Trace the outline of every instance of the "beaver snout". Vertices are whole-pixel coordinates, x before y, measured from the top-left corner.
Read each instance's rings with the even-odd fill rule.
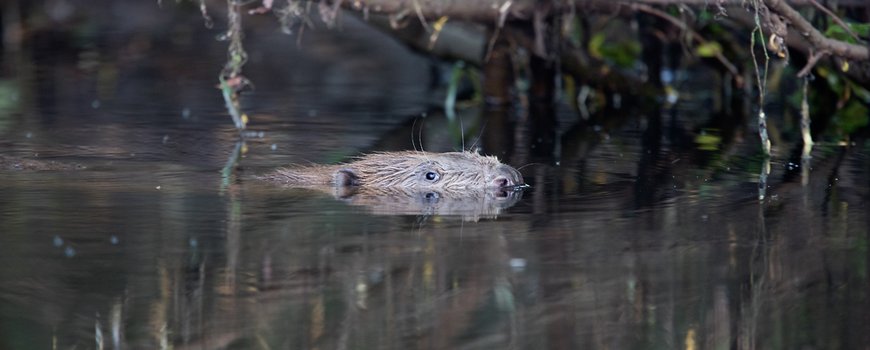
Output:
[[[495,170],[495,176],[488,186],[496,188],[501,188],[512,187],[524,184],[523,178],[521,174],[517,170],[512,167],[505,165],[498,165]]]

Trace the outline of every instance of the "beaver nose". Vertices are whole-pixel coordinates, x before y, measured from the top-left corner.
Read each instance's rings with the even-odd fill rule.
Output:
[[[491,187],[501,188],[515,186],[523,184],[523,179],[521,174],[515,169],[509,166],[505,165],[499,165],[496,169],[496,173],[493,179],[490,184]]]

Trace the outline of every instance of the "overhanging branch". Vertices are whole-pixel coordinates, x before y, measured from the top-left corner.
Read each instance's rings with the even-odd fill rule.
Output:
[[[764,3],[772,11],[787,19],[796,30],[803,35],[816,51],[828,51],[834,55],[849,59],[863,61],[870,59],[870,49],[866,46],[861,46],[825,37],[822,33],[810,24],[805,18],[786,2],[782,0],[765,0]]]
[[[453,20],[466,20],[495,25],[504,14],[501,10],[507,6],[507,20],[530,20],[541,5],[535,0],[356,0],[343,2],[345,7],[359,11],[386,14],[399,17],[418,17],[424,19],[437,19],[445,16]],[[870,60],[870,49],[866,46],[857,45],[826,37],[795,10],[793,6],[814,6],[812,0],[763,0],[763,4],[776,14],[787,20],[794,29],[801,33],[814,49],[819,52],[826,51],[835,56],[858,61]],[[554,1],[552,5],[547,7],[551,15],[568,11],[571,4],[578,9],[608,11],[618,10],[622,6],[630,8],[639,4],[654,5],[674,5],[679,4],[704,7],[717,6],[731,10],[739,10],[746,4],[746,0],[638,0],[617,2],[604,0],[568,0],[566,1]],[[840,0],[840,6],[868,6],[864,0]]]

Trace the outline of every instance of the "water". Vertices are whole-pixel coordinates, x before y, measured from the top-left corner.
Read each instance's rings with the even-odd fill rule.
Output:
[[[861,140],[847,148],[824,142],[814,150],[809,173],[788,155],[787,143],[773,159],[765,201],[758,201],[758,181],[762,164],[751,120],[708,130],[726,140],[724,151],[704,151],[696,140],[703,126],[730,119],[705,112],[702,100],[689,100],[677,110],[652,114],[629,109],[586,124],[565,108],[558,110],[557,158],[535,153],[548,141],[521,136],[527,143],[503,141],[528,132],[507,113],[470,109],[464,122],[478,126],[468,141],[518,167],[531,185],[513,205],[485,215],[468,208],[446,213],[419,212],[336,199],[330,193],[276,188],[250,177],[289,163],[334,162],[365,151],[409,148],[412,139],[432,152],[458,148],[441,113],[431,106],[425,60],[407,53],[390,53],[391,64],[376,64],[366,58],[385,50],[342,40],[343,34],[376,42],[371,32],[314,32],[302,47],[263,26],[264,36],[251,35],[252,62],[245,70],[258,87],[244,98],[252,118],[251,127],[264,135],[248,139],[231,176],[221,174],[239,140],[214,88],[224,48],[212,41],[181,42],[158,50],[147,34],[99,50],[100,63],[82,68],[78,48],[5,54],[2,79],[15,90],[14,101],[0,111],[0,154],[9,162],[25,159],[39,162],[26,169],[3,168],[0,192],[0,349],[84,348],[373,348],[396,349],[423,348],[607,348],[618,349],[687,348],[835,349],[868,347],[868,187],[868,147]],[[189,28],[200,35],[214,35],[197,24]]]

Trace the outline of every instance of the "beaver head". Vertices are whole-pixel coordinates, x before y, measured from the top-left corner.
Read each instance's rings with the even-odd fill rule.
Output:
[[[352,162],[338,166],[334,170],[332,184],[338,186],[354,186],[380,188],[401,188],[419,190],[440,190],[445,192],[509,188],[524,184],[522,176],[516,169],[502,163],[492,156],[484,156],[470,152],[431,153],[427,152],[408,151],[367,154]]]

